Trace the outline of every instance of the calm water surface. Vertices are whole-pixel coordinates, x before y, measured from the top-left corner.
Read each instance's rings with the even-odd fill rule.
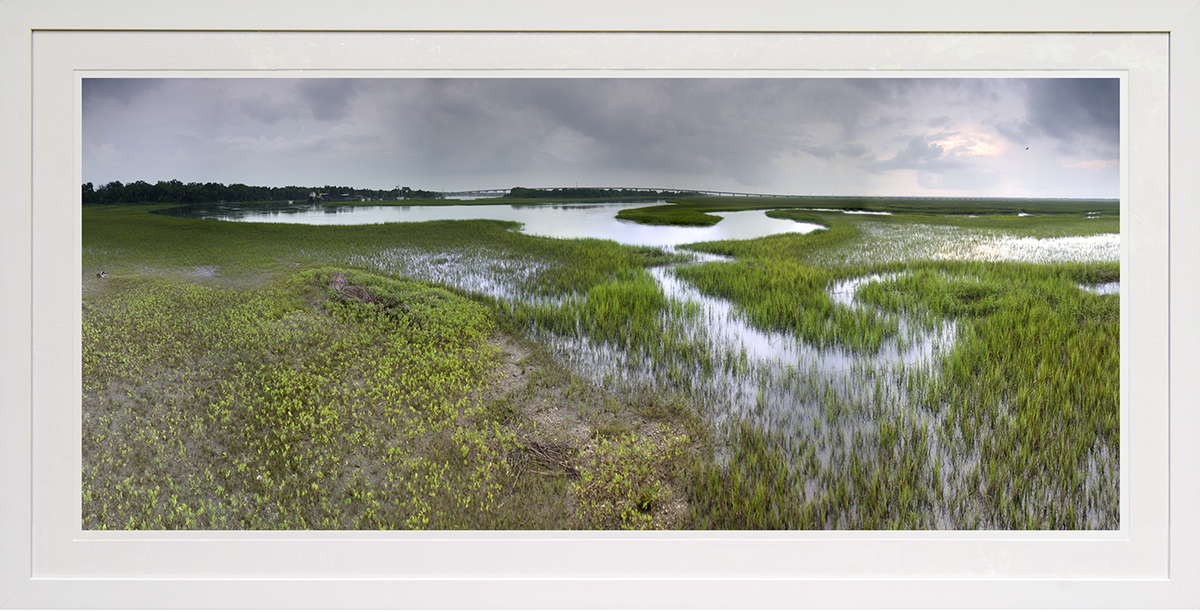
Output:
[[[232,221],[336,225],[354,225],[399,222],[420,222],[444,220],[486,219],[519,222],[522,232],[532,235],[566,239],[588,238],[609,239],[625,244],[651,246],[667,246],[712,240],[747,239],[788,232],[807,233],[823,227],[815,224],[766,217],[765,211],[743,211],[717,213],[724,219],[712,227],[649,226],[619,219],[615,216],[620,210],[662,204],[666,202],[611,203],[522,205],[486,204],[482,205],[392,206],[323,206],[301,205],[265,207],[245,205],[191,206],[164,212],[171,215]]]

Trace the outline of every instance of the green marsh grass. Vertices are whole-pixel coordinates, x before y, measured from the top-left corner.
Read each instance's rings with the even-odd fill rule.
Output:
[[[512,279],[515,291],[535,297],[561,288],[588,290],[615,270],[667,257],[660,250],[632,249],[598,241],[559,244],[510,232],[507,224],[469,222],[342,229],[207,222],[147,214],[148,206],[84,210],[84,527],[91,529],[422,529],[567,528],[600,520],[607,526],[642,518],[621,516],[620,490],[589,498],[598,504],[585,513],[571,482],[585,457],[599,458],[642,440],[642,428],[683,422],[684,410],[661,408],[667,401],[627,400],[585,381],[561,374],[548,355],[534,351],[518,366],[505,360],[499,347],[521,345],[499,299],[407,278],[428,276],[429,269],[395,269],[396,259],[371,263],[374,254],[399,247],[422,253],[430,263],[447,255],[516,251],[511,260],[535,262],[542,275]],[[584,454],[591,430],[635,419],[626,431],[639,437]],[[608,466],[659,473],[661,457],[626,452]],[[543,448],[557,448],[558,470],[529,469],[531,459]],[[672,503],[654,514],[655,525],[678,525],[682,515]],[[574,425],[538,419],[542,409],[580,414]]]
[[[825,412],[824,425],[757,430],[744,424],[730,432],[731,460],[701,473],[693,485],[699,522],[717,528],[914,528],[931,527],[1033,529],[1113,528],[1118,522],[1116,462],[1119,445],[1119,296],[1093,295],[1079,285],[1119,279],[1117,262],[1009,263],[978,261],[925,261],[810,267],[796,262],[822,232],[805,235],[787,235],[729,244],[698,245],[703,249],[733,254],[738,260],[678,270],[700,289],[736,302],[756,326],[824,336],[807,341],[839,344],[854,352],[869,353],[872,345],[855,335],[831,331],[830,305],[819,298],[822,280],[883,275],[858,289],[859,311],[893,315],[928,329],[956,321],[958,339],[934,367],[902,371],[880,380],[861,374],[851,382],[852,394],[835,387],[820,390],[808,409]],[[903,394],[883,394],[882,381],[902,386]],[[820,461],[795,461],[817,447]],[[812,499],[798,494],[809,489],[824,492]],[[738,506],[749,497],[757,511]],[[813,310],[817,324],[808,321],[804,312]]]
[[[482,409],[473,397],[497,357],[485,341],[494,331],[484,307],[444,291],[360,273],[348,277],[360,296],[344,295],[330,288],[331,270],[309,270],[268,289],[224,290],[159,279],[113,279],[102,303],[91,302],[85,312],[85,489],[89,494],[84,521],[90,528],[347,529],[386,527],[449,527],[488,512],[508,465],[501,458],[513,440],[498,429],[465,427],[464,421]]]
[[[771,207],[770,216],[819,223],[825,231],[692,245],[679,251],[527,236],[496,220],[362,226],[301,226],[203,221],[149,214],[150,206],[84,208],[84,525],[89,528],[338,529],[355,528],[1048,529],[1117,527],[1119,296],[1090,294],[1079,286],[1120,279],[1116,261],[1036,262],[987,261],[987,249],[1014,241],[1116,233],[1118,220],[1110,207],[1052,202],[1022,218],[1010,206],[979,217],[937,214],[907,201],[890,216],[821,211],[828,201],[714,200],[661,209],[703,214]],[[669,296],[654,275],[671,274],[710,297],[728,301],[747,324],[808,349],[797,363],[767,363],[712,331],[704,303]],[[918,349],[931,337],[946,344],[915,363],[885,356]],[[862,281],[851,305],[832,299],[830,288],[850,280]],[[726,258],[692,264],[687,249]]]

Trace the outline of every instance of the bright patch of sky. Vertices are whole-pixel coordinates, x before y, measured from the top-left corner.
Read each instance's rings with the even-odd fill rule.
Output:
[[[432,191],[524,187],[637,187],[720,190],[771,194],[1117,198],[1119,194],[1119,81],[1114,78],[863,78],[593,79],[535,78],[241,79],[85,79],[83,83],[83,177],[91,183],[173,180],[273,186],[343,185],[386,190],[401,185]]]

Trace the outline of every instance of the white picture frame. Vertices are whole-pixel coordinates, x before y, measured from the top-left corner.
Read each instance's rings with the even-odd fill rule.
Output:
[[[0,235],[0,483],[8,494],[0,498],[0,608],[605,608],[1183,608],[1200,608],[1200,424],[1200,240],[1189,234],[1200,229],[1200,78],[1200,0],[957,3],[949,1],[742,2],[620,1],[565,8],[552,1],[391,3],[382,1],[301,4],[278,0],[180,3],[0,0],[0,169],[6,186]],[[84,533],[77,528],[79,457],[62,450],[78,444],[79,221],[78,78],[85,73],[132,71],[475,71],[709,71],[796,70],[1102,70],[1128,73],[1130,121],[1122,124],[1127,198],[1147,205],[1122,212],[1122,233],[1133,237],[1122,295],[1123,453],[1124,481],[1122,529],[1103,533],[819,533],[625,534],[564,532],[525,534]]]

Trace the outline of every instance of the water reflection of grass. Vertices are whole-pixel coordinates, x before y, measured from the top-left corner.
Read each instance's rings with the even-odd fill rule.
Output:
[[[740,423],[731,431],[731,460],[696,478],[702,524],[714,528],[832,528],[988,527],[993,528],[1110,528],[1116,525],[1119,388],[1119,316],[1117,296],[1097,296],[1079,289],[1078,283],[1116,277],[1117,264],[922,263],[853,270],[853,274],[890,271],[889,277],[866,284],[858,292],[858,300],[931,327],[946,319],[958,320],[958,340],[936,368],[895,371],[891,377],[857,376],[851,383],[854,392],[825,388],[810,408],[824,414],[824,426],[804,425],[762,430]],[[796,293],[755,284],[747,292],[724,293],[749,309]],[[762,323],[804,333],[805,316],[788,313]],[[747,270],[731,263],[724,280],[745,283]],[[698,275],[696,285],[719,293],[723,286]],[[879,381],[904,386],[904,394],[884,394]],[[822,303],[799,300],[793,309],[826,308]],[[749,498],[753,511],[740,503]]]
[[[761,362],[707,329],[702,305],[669,297],[644,268],[685,261],[686,255],[595,240],[556,240],[519,235],[505,222],[473,221],[367,226],[302,226],[224,223],[157,216],[134,208],[85,209],[84,519],[86,527],[339,528],[687,528],[1113,528],[1117,519],[1118,297],[1081,291],[1078,286],[1119,279],[1116,262],[1020,264],[942,260],[923,254],[945,230],[969,237],[1047,237],[1116,231],[1116,217],[948,217],[908,214],[851,218],[836,212],[780,209],[770,215],[825,224],[825,232],[694,245],[732,260],[680,266],[672,272],[707,293],[729,299],[754,327],[793,335],[799,343],[846,356],[846,371]],[[873,361],[871,355],[952,320],[958,340],[924,363]],[[884,274],[859,288],[856,308],[831,301],[828,288],[841,280]],[[361,287],[369,301],[346,294],[345,286]],[[338,272],[348,274],[341,289],[330,288]]]

